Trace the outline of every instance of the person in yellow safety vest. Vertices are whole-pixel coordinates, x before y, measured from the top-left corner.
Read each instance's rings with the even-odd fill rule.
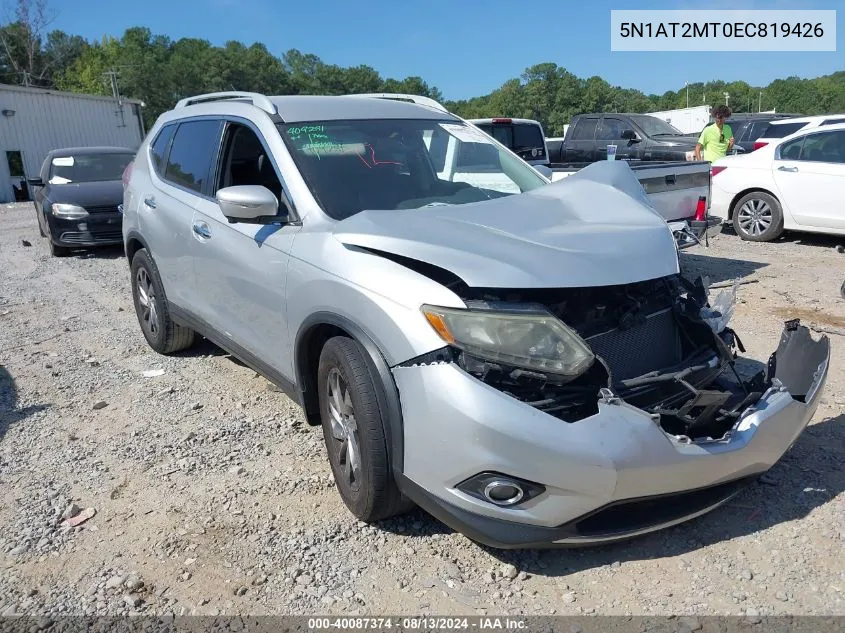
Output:
[[[732,113],[726,105],[720,105],[713,109],[713,115],[715,122],[709,125],[702,131],[695,148],[695,159],[713,162],[725,156],[733,148],[734,140],[732,128],[724,122]]]

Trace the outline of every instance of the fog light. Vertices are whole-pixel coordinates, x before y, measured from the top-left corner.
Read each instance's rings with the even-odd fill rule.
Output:
[[[498,505],[513,505],[521,501],[524,496],[524,491],[518,483],[506,481],[497,480],[487,484],[484,490],[484,496],[490,501]]]
[[[458,490],[489,503],[503,507],[513,507],[538,496],[546,490],[544,486],[518,478],[494,472],[484,472],[476,475],[462,482],[456,486]]]
[[[78,225],[78,229],[81,231],[87,231],[87,224],[85,223],[81,223],[79,224]]]

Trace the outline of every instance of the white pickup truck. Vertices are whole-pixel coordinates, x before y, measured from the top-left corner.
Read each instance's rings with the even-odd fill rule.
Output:
[[[489,119],[468,119],[478,131],[477,142],[456,143],[455,138],[447,134],[436,136],[429,135],[424,140],[431,155],[437,158],[436,168],[440,179],[465,182],[476,186],[487,187],[502,191],[513,182],[501,182],[501,167],[498,163],[499,155],[490,142],[503,146],[530,164],[552,183],[576,172],[590,163],[550,164],[543,129],[540,123],[535,120],[500,117]],[[664,218],[672,229],[679,249],[684,249],[700,243],[721,230],[721,219],[708,216],[710,194],[710,167],[708,162],[682,161],[627,161],[657,212]],[[447,112],[445,107],[432,99],[411,95],[381,93],[362,95],[411,101]]]

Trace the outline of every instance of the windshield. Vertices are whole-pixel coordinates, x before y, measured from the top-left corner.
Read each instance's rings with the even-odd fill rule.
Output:
[[[548,183],[534,169],[508,151],[502,149],[476,128],[454,120],[396,120],[384,119],[278,124],[279,129],[315,199],[332,218],[343,219],[366,209],[413,209],[428,206],[465,204],[529,191]]]
[[[124,169],[134,158],[133,154],[110,153],[108,154],[83,154],[72,156],[54,157],[51,162],[49,184],[62,184],[109,181],[121,180]]]
[[[683,135],[682,132],[670,124],[656,117],[645,115],[631,116],[632,121],[642,129],[646,136],[671,135]]]

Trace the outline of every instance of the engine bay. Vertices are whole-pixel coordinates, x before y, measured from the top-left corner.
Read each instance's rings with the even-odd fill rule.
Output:
[[[482,309],[489,306],[539,304],[577,332],[593,350],[595,361],[588,370],[574,380],[563,380],[554,375],[481,359],[459,350],[452,350],[453,360],[467,372],[491,386],[564,421],[573,423],[597,413],[599,400],[619,399],[654,416],[666,433],[687,440],[719,440],[734,427],[742,412],[755,404],[772,384],[772,366],[747,367],[736,351],[745,351],[739,338],[724,322],[714,327],[710,321],[721,314],[709,304],[707,282],[699,278],[694,284],[678,275],[633,284],[588,288],[515,290],[463,288],[463,298],[469,308]]]

